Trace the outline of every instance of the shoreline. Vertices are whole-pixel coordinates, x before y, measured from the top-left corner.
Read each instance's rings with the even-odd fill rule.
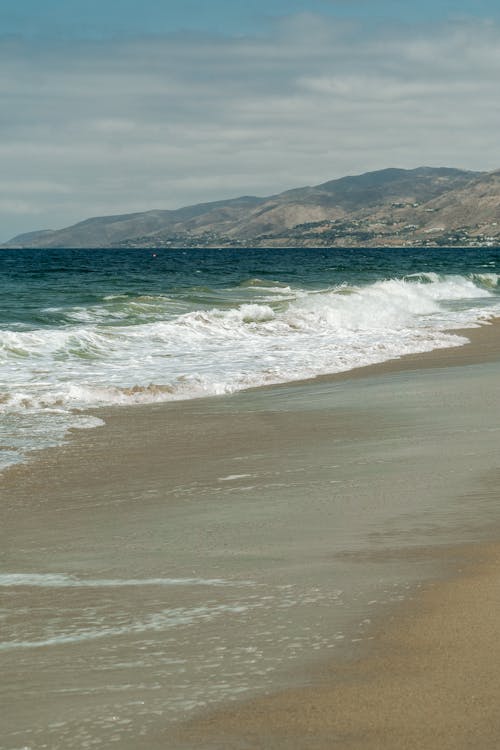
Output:
[[[450,347],[445,347],[425,352],[409,353],[396,358],[335,373],[327,373],[310,378],[248,389],[254,391],[263,388],[284,388],[295,385],[354,380],[426,369],[435,369],[468,365],[481,364],[498,361],[500,357],[500,342],[495,339],[495,328],[500,338],[500,318],[494,317],[474,328],[454,329],[446,332],[469,340],[465,343]]]
[[[179,410],[188,405],[199,403],[204,404],[251,394],[276,391],[276,393],[303,386],[312,387],[323,384],[342,383],[417,371],[449,368],[492,363],[500,360],[500,318],[494,317],[474,328],[457,329],[446,332],[469,340],[465,343],[424,352],[409,353],[396,358],[339,372],[322,374],[314,377],[251,387],[228,394],[175,401],[165,401],[100,407],[83,410],[83,413],[102,418],[106,424],[106,418],[123,413],[162,408]],[[82,431],[75,428],[70,431],[72,435]]]
[[[370,640],[355,654],[343,661],[334,659],[322,668],[313,669],[303,687],[281,690],[214,711],[188,721],[168,741],[165,735],[154,737],[159,746],[186,750],[197,744],[205,750],[222,750],[243,747],[255,750],[330,750],[335,746],[347,750],[398,750],[402,748],[434,750],[468,750],[472,747],[493,750],[500,744],[500,719],[498,715],[500,692],[498,624],[500,609],[497,599],[500,585],[500,537],[498,528],[493,532],[498,541],[476,540],[468,544],[441,549],[446,565],[440,567],[441,574],[429,579],[408,598],[381,612],[370,627]],[[466,329],[455,333],[471,338],[469,343],[459,347],[417,354],[351,371],[317,378],[319,382],[344,380],[348,376],[356,379],[416,370],[458,367],[498,361],[500,357],[500,325],[498,319],[477,329]],[[500,477],[499,469],[489,480],[491,492]],[[432,556],[439,548],[431,548],[422,554]]]
[[[143,738],[150,748],[182,750],[196,746],[206,750],[242,748],[321,750],[328,748],[450,748],[489,747],[485,734],[475,743],[452,732],[455,719],[461,731],[468,730],[454,713],[465,699],[464,693],[442,716],[444,729],[419,745],[419,722],[425,725],[427,712],[447,694],[461,695],[442,668],[436,675],[439,651],[420,668],[421,656],[429,650],[425,636],[445,645],[444,657],[461,681],[464,667],[453,639],[458,638],[453,606],[467,615],[467,630],[460,643],[480,633],[481,618],[493,639],[496,611],[493,605],[500,545],[485,540],[490,532],[496,538],[500,520],[485,532],[466,515],[457,531],[453,526],[440,538],[439,513],[427,530],[408,515],[413,509],[401,502],[401,522],[379,536],[389,489],[396,496],[421,477],[435,446],[441,445],[439,429],[407,473],[407,458],[420,443],[431,417],[425,396],[437,389],[452,396],[445,414],[459,407],[461,390],[452,385],[462,379],[473,394],[478,372],[460,373],[461,367],[500,362],[500,321],[459,333],[471,338],[471,344],[401,358],[354,371],[249,390],[226,397],[93,410],[106,421],[105,427],[74,432],[65,445],[39,452],[31,463],[12,467],[4,475],[6,522],[2,559],[13,572],[28,571],[31,559],[46,573],[73,573],[73,564],[79,576],[117,578],[129,571],[130,578],[158,576],[158,555],[166,548],[175,566],[162,574],[246,578],[270,563],[273,567],[273,585],[301,579],[303,562],[326,577],[334,555],[348,567],[357,559],[379,571],[387,563],[410,570],[408,560],[418,560],[416,579],[427,581],[423,593],[401,603],[380,604],[370,626],[370,637],[344,658],[334,658],[320,666],[313,653],[291,669],[295,677],[283,686],[259,690],[260,697],[210,711],[182,726],[166,730],[157,722]],[[292,488],[313,455],[320,469],[332,456],[320,453],[326,440],[340,466],[345,457],[355,462],[345,469],[348,491],[353,469],[365,480],[366,498],[378,486],[378,504],[368,506],[365,534],[374,533],[371,548],[360,548],[355,538],[338,549],[320,545],[316,535],[329,520],[330,509],[319,503],[314,524],[308,530],[288,502],[287,486],[279,496],[278,484],[262,485],[277,502],[275,521],[250,484],[241,455],[264,476],[294,470]],[[474,470],[471,487],[460,478],[451,485],[455,500],[476,487],[495,454],[495,414],[485,389],[486,409],[491,413],[492,449],[470,460]],[[415,435],[410,419],[421,407],[417,398],[408,414],[384,413],[393,393],[412,391],[419,385],[426,422]],[[488,671],[486,694],[464,712],[477,734],[480,727],[473,710],[486,717],[500,692]],[[442,454],[452,473],[463,461],[455,446],[469,446],[475,415],[469,412],[450,454]],[[431,466],[424,489],[432,497],[446,491],[450,480]],[[478,696],[483,669],[497,665],[494,657],[481,650],[487,634],[477,637]],[[230,515],[244,489],[253,505],[240,517]],[[496,498],[497,474],[484,478],[489,503]],[[306,493],[317,478],[315,463],[297,490]],[[276,548],[262,541],[273,523],[278,534]],[[481,601],[465,595],[480,589],[492,612],[483,612]],[[440,511],[445,517],[461,509],[443,504]],[[409,720],[413,702],[421,707],[419,717]],[[476,382],[486,389],[496,381],[489,376]],[[183,540],[185,533],[195,534],[188,550]],[[410,549],[403,534],[413,524]],[[75,647],[76,656],[82,661],[88,651]],[[280,503],[285,503],[287,520],[280,518]],[[211,517],[218,492],[222,499]],[[204,559],[198,541],[208,548]],[[474,672],[472,656],[465,669]],[[165,533],[175,532],[166,546]],[[487,513],[486,501],[479,509]]]
[[[409,353],[396,358],[339,372],[321,374],[314,377],[254,386],[219,396],[214,395],[170,401],[158,401],[113,405],[75,409],[76,413],[97,418],[105,423],[84,429],[76,427],[69,428],[64,442],[51,447],[36,449],[26,454],[26,459],[6,466],[0,470],[0,486],[12,473],[16,476],[28,470],[46,455],[50,455],[54,451],[64,451],[65,446],[79,440],[85,432],[105,428],[108,421],[118,415],[145,413],[150,409],[162,408],[177,411],[195,403],[202,404],[243,395],[268,391],[280,391],[295,387],[363,380],[368,378],[428,369],[436,369],[493,362],[500,358],[500,344],[497,344],[493,331],[497,328],[500,339],[500,318],[492,318],[474,328],[454,329],[446,332],[469,340],[455,346],[435,349],[425,352]]]
[[[256,750],[330,750],[334,747],[350,750],[399,750],[403,747],[430,750],[467,750],[471,747],[494,750],[500,742],[500,721],[498,714],[500,679],[496,666],[500,657],[497,630],[500,608],[496,601],[500,577],[500,542],[478,540],[459,547],[450,546],[441,550],[446,562],[435,576],[414,591],[410,597],[380,613],[370,628],[370,641],[345,660],[334,659],[322,669],[314,668],[305,687],[281,690],[196,717],[182,725],[174,734],[154,736],[158,746],[186,750],[195,744],[207,750],[230,750],[239,746]],[[309,382],[327,382],[359,379],[415,370],[457,367],[497,361],[500,357],[500,321],[495,319],[479,328],[455,331],[471,340],[462,346],[403,357],[343,373],[321,376]],[[431,557],[439,550],[432,547],[422,553]]]
[[[492,318],[478,327],[453,330],[448,332],[469,339],[466,343],[419,353],[409,353],[397,358],[340,372],[323,374],[315,377],[257,386],[227,394],[182,400],[113,405],[75,410],[82,415],[98,417],[104,424],[89,428],[70,428],[64,443],[50,447],[33,450],[26,461],[6,466],[0,473],[0,487],[14,485],[17,481],[37,470],[39,464],[65,454],[80,443],[89,443],[88,438],[98,431],[106,430],[110,423],[136,417],[145,418],[150,413],[160,410],[174,413],[177,417],[185,408],[197,411],[205,406],[209,407],[224,401],[255,394],[280,393],[303,387],[314,388],[323,384],[339,384],[413,372],[486,364],[500,360],[500,318]]]

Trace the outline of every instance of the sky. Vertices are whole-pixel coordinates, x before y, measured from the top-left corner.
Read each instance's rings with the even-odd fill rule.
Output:
[[[392,166],[411,168],[422,165],[488,170],[500,168],[500,153],[497,145],[500,120],[500,3],[489,0],[421,0],[417,3],[402,0],[115,0],[0,0],[0,242],[22,232],[66,226],[91,216],[170,208],[247,194],[269,195],[282,190]]]

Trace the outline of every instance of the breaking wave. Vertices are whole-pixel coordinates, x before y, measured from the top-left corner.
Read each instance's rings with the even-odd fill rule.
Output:
[[[95,426],[100,421],[74,412],[85,408],[113,404],[131,404],[186,399],[225,394],[250,387],[313,377],[323,374],[344,371],[414,353],[464,344],[466,339],[452,330],[476,326],[499,312],[498,274],[442,275],[426,272],[360,285],[344,283],[320,289],[308,289],[252,278],[234,288],[194,290],[182,300],[166,295],[106,295],[97,303],[60,310],[46,307],[53,319],[59,315],[59,323],[28,330],[0,330],[0,412],[7,433],[2,442],[9,463],[27,436],[37,418],[43,445],[58,443],[69,427]]]

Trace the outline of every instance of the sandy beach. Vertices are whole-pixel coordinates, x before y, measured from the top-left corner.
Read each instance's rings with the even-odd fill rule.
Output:
[[[10,468],[1,480],[3,510],[1,557],[5,575],[43,575],[34,588],[14,579],[2,590],[5,631],[13,635],[3,642],[1,698],[7,708],[1,748],[77,748],[113,742],[118,748],[180,748],[492,748],[498,746],[497,605],[500,515],[498,492],[499,323],[467,331],[471,345],[410,357],[339,376],[186,403],[107,410],[105,427],[77,432],[64,447],[38,453],[31,464]]]
[[[175,737],[163,735],[165,746],[220,748],[307,748],[321,750],[334,747],[364,750],[417,749],[497,748],[500,741],[500,720],[498,714],[500,683],[497,666],[500,656],[498,633],[500,577],[500,545],[484,542],[445,550],[444,554],[453,562],[450,579],[430,582],[417,594],[375,625],[368,651],[340,666],[328,664],[316,671],[307,687],[277,693],[201,719],[182,729]],[[406,358],[370,369],[375,372],[424,367],[438,368],[498,360],[498,326],[496,322],[492,328],[488,326],[467,333],[472,342],[465,347]],[[488,490],[495,494],[500,472],[497,466],[488,479]],[[363,378],[362,369],[354,374]]]

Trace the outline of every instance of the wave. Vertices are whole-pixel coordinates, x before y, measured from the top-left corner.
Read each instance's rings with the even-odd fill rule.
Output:
[[[165,400],[231,392],[243,387],[343,370],[417,351],[464,343],[443,331],[476,324],[492,312],[479,309],[447,312],[442,303],[489,298],[493,293],[483,285],[493,283],[493,274],[482,275],[480,286],[471,279],[460,277],[438,277],[434,274],[421,274],[417,277],[380,281],[365,287],[343,285],[327,290],[297,290],[292,300],[267,303],[244,303],[233,307],[196,310],[165,320],[120,327],[93,325],[31,331],[5,331],[0,333],[0,357],[13,382],[26,387],[0,393],[0,408],[51,408],[64,406]],[[21,359],[26,377],[23,384],[19,365]],[[29,372],[38,374],[36,388]]]
[[[56,442],[68,427],[80,427],[74,411],[109,404],[132,404],[187,399],[231,393],[246,388],[313,377],[328,373],[340,372],[418,352],[461,345],[468,340],[452,331],[475,326],[500,312],[498,274],[442,275],[426,272],[359,285],[345,282],[326,288],[296,288],[273,281],[250,279],[236,287],[212,291],[219,300],[218,306],[203,306],[192,288],[184,293],[184,300],[171,295],[116,295],[102,299],[102,303],[66,311],[66,324],[55,327],[0,331],[0,365],[2,376],[0,390],[0,413],[20,418],[17,428],[25,443],[35,415],[41,419],[39,433],[54,434]],[[11,450],[15,441],[12,431],[0,444]],[[32,420],[22,424],[23,415]],[[141,315],[147,307],[146,321]]]

